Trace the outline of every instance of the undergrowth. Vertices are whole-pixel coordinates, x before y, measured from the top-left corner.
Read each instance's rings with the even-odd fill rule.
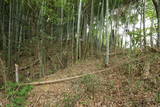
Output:
[[[10,104],[7,104],[6,107],[24,107],[24,106],[26,102],[25,102],[27,98],[28,94],[33,88],[33,86],[28,85],[24,86],[20,86],[19,84],[11,82],[8,82],[7,85],[6,92],[8,100],[9,98]]]
[[[83,77],[77,81],[73,84],[75,92],[73,93],[65,93],[63,94],[63,98],[59,103],[58,101],[57,107],[62,107],[63,104],[63,107],[75,107],[75,106],[77,103],[78,102],[81,104],[87,105],[86,99],[91,99],[90,94],[92,94],[92,98],[94,98],[94,93],[97,92],[100,87],[98,86],[100,86],[100,82],[99,78],[95,75],[87,75]],[[84,101],[80,101],[80,100],[84,99],[86,100]],[[76,85],[78,86],[75,86]]]
[[[89,92],[93,93],[98,90],[100,85],[100,81],[97,77],[96,75],[88,75],[84,76],[80,81],[80,85],[85,89],[85,92]]]
[[[145,56],[148,56],[142,60],[136,61],[134,63],[130,64],[126,64],[122,67],[121,68],[123,71],[122,75],[126,75],[124,76],[127,77],[128,81],[132,81],[133,82],[129,83],[132,93],[136,93],[137,94],[139,92],[152,93],[154,94],[152,99],[153,103],[158,104],[160,104],[160,91],[159,93],[160,74],[159,69],[156,69],[160,67],[159,66],[160,54],[154,53],[149,53]],[[148,61],[148,69],[145,65]],[[143,55],[144,54],[140,55],[143,56]]]

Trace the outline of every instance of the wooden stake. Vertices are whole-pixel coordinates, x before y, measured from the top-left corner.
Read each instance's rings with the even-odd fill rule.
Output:
[[[16,82],[19,83],[19,75],[18,71],[19,67],[18,64],[15,64],[15,72]]]

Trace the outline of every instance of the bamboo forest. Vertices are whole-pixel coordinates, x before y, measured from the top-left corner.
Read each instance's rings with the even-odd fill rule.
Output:
[[[0,0],[0,107],[160,107],[160,0]]]

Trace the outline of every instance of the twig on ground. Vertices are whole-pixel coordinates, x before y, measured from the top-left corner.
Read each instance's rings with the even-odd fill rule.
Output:
[[[37,104],[43,94],[39,95],[39,96],[36,101],[31,107],[36,107]]]

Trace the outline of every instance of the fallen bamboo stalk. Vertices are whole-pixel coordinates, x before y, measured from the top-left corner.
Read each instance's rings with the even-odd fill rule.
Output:
[[[83,74],[78,76],[70,77],[62,79],[57,80],[43,81],[39,82],[25,83],[20,85],[38,85],[53,84],[58,83],[66,81],[70,81],[71,80],[80,78],[85,76],[88,75],[92,74],[96,74],[111,70],[120,66],[125,65],[123,64],[128,64],[142,59],[147,57],[145,56],[142,57],[128,61],[123,61],[123,63],[118,64],[112,67],[108,68],[98,71],[85,74]]]

